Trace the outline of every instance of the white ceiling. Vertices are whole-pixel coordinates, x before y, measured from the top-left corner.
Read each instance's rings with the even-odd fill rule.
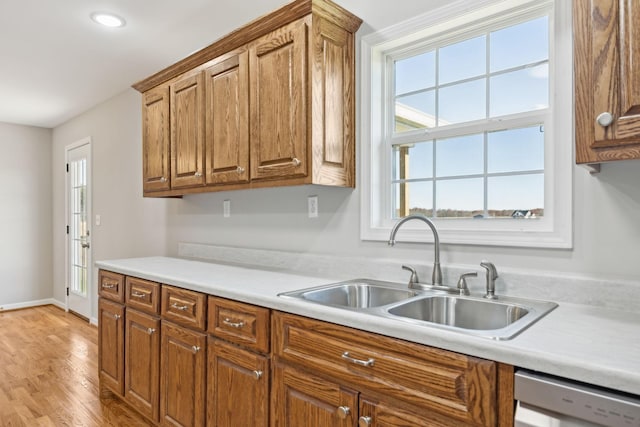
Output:
[[[134,83],[166,67],[218,39],[236,28],[285,4],[286,0],[34,0],[0,0],[0,122],[53,128],[94,106],[124,91]],[[445,4],[448,0],[335,0],[341,5],[363,19],[365,23],[360,30],[360,34],[371,32]],[[125,18],[127,25],[123,28],[111,29],[95,24],[88,16],[95,11],[109,11]]]

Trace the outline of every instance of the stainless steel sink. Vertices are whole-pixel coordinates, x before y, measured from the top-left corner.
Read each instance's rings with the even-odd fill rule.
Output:
[[[355,311],[382,318],[400,321],[423,327],[430,327],[498,340],[509,340],[527,328],[555,308],[557,304],[550,302],[502,296],[492,300],[477,296],[465,296],[439,290],[410,290],[404,284],[365,279],[357,279],[324,286],[283,293],[278,296],[302,300],[317,304]],[[451,288],[450,292],[457,292],[459,289]]]
[[[356,309],[363,309],[382,306],[408,299],[417,295],[416,291],[394,287],[394,283],[372,280],[358,279],[351,281],[343,282],[331,285],[280,294],[281,296],[297,298],[325,305],[342,307]]]
[[[449,329],[468,334],[499,340],[510,339],[524,330],[556,307],[557,303],[542,301],[500,296],[494,300],[489,300],[479,297],[439,295],[424,295],[420,298],[415,298],[410,301],[391,305],[386,308],[386,313],[399,319],[419,324]]]
[[[388,310],[390,314],[407,318],[460,328],[475,330],[491,330],[503,328],[512,324],[529,313],[528,309],[519,305],[486,300],[471,299],[449,296],[434,296],[416,300],[399,305]]]

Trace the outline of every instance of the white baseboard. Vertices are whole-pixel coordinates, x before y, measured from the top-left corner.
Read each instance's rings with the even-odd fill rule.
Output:
[[[90,324],[97,326],[98,326],[98,319],[94,317],[91,317],[90,320]]]
[[[64,310],[66,310],[65,304],[53,298],[47,298],[49,299],[36,300],[18,303],[8,304],[0,304],[0,311],[4,311],[20,309],[33,307],[45,305],[54,305]]]

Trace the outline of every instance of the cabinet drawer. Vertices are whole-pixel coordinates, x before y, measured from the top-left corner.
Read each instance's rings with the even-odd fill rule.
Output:
[[[103,270],[99,270],[99,295],[110,300],[122,303],[124,302],[125,283],[125,279],[124,275]]]
[[[274,311],[273,318],[274,344],[273,352],[277,358],[336,379],[353,387],[392,397],[402,401],[458,420],[466,425],[496,426],[497,371],[495,362],[489,361],[328,323]]]
[[[126,277],[126,297],[125,295],[126,305],[151,314],[158,314],[160,306],[160,285],[157,283],[133,277]]]
[[[161,289],[162,300],[161,305],[161,314],[163,318],[167,319],[179,324],[201,330],[205,331],[206,317],[206,295],[198,292],[187,290],[166,285],[163,285]]]
[[[270,313],[269,309],[216,297],[209,296],[208,305],[208,329],[211,334],[217,337],[249,348],[262,353],[269,353],[269,325]]]

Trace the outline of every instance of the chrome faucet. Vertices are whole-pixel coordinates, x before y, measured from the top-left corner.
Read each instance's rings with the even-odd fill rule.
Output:
[[[400,219],[394,226],[391,231],[389,241],[389,246],[394,246],[396,242],[395,239],[398,229],[406,222],[413,219],[421,220],[427,224],[433,233],[434,239],[434,262],[432,276],[432,286],[442,286],[442,274],[440,264],[440,254],[439,237],[434,224],[425,216],[417,214],[413,214]],[[413,283],[409,282],[411,286]]]
[[[480,266],[486,269],[486,293],[483,298],[490,299],[497,299],[497,296],[495,296],[495,281],[498,277],[498,273],[494,264],[486,260],[481,260]]]

